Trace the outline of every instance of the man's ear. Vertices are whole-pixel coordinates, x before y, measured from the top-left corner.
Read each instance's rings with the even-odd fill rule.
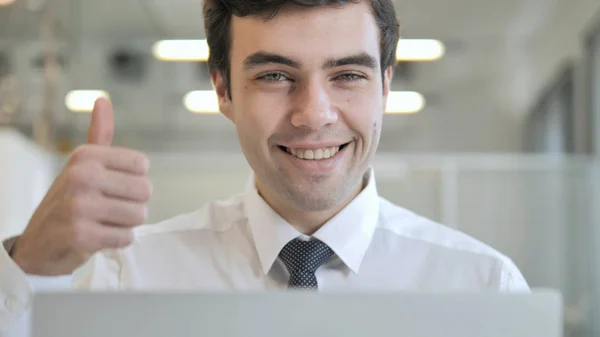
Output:
[[[214,69],[211,72],[211,80],[215,89],[217,95],[219,108],[220,112],[227,118],[233,122],[234,120],[232,110],[232,105],[231,100],[229,96],[227,78],[225,78],[222,72],[218,70]]]
[[[387,101],[389,94],[391,90],[391,83],[393,75],[393,67],[391,66],[387,68],[383,74],[383,88],[384,108],[388,109],[387,108]]]

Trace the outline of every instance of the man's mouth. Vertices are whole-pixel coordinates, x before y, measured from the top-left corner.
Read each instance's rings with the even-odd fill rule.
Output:
[[[299,159],[308,160],[322,160],[331,158],[344,149],[344,148],[351,143],[346,143],[339,146],[329,147],[314,149],[292,148],[279,145],[280,149],[295,157]]]

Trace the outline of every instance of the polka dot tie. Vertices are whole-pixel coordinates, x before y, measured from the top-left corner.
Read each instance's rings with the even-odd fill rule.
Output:
[[[331,256],[333,255],[333,251],[324,243],[320,241],[312,239],[310,241],[306,241],[299,239],[294,239],[285,245],[279,255],[290,274],[290,278],[288,284],[288,288],[314,290],[318,288],[318,284],[315,274],[316,270]]]

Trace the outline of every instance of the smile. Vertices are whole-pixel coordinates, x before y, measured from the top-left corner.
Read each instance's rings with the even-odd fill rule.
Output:
[[[299,159],[308,160],[316,160],[314,161],[329,159],[334,157],[338,153],[346,147],[350,143],[346,143],[339,146],[330,147],[326,147],[315,149],[292,148],[283,146],[279,146],[280,149],[295,157]]]

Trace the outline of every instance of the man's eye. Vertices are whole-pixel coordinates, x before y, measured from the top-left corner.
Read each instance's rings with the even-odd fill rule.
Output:
[[[271,73],[260,77],[259,79],[269,81],[276,82],[285,81],[289,79],[284,75],[280,73]]]
[[[338,80],[346,81],[350,82],[359,81],[365,79],[367,79],[363,76],[358,74],[352,73],[346,73],[348,74],[343,74],[337,77]]]

